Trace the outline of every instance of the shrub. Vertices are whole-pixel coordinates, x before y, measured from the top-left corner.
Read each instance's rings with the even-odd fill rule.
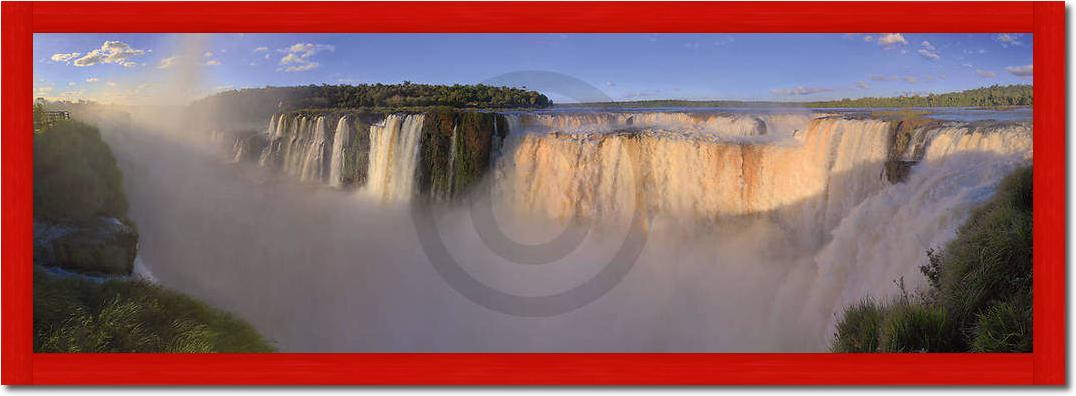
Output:
[[[871,299],[867,298],[845,310],[844,317],[837,325],[834,342],[831,348],[833,352],[877,352],[879,348],[879,334],[881,323],[884,318],[884,308]]]
[[[940,268],[940,299],[961,330],[968,332],[977,319],[978,312],[997,302],[1014,300],[1030,292],[1032,276],[1032,251],[1031,168],[1024,168],[1013,173],[1001,183],[994,199],[974,211],[965,225],[958,229],[956,238],[945,247]]]
[[[905,302],[899,302],[888,309],[880,327],[879,336],[879,350],[886,352],[940,352],[950,350],[947,332],[946,313],[942,308],[929,307],[921,304]]]
[[[970,346],[972,351],[979,352],[1024,352],[1032,350],[1032,327],[1031,308],[1018,303],[1006,301],[994,304],[977,315],[977,319],[972,329]]]

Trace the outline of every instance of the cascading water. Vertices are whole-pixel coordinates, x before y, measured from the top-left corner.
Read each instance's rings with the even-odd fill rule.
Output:
[[[395,201],[406,201],[411,198],[414,189],[423,121],[424,115],[394,115],[387,116],[382,123],[370,126],[370,155],[367,173],[368,177],[364,192],[370,196],[386,202]]]
[[[331,153],[331,157],[329,169],[329,182],[330,186],[338,188],[343,187],[344,169],[346,155],[345,150],[350,147],[351,143],[350,139],[351,135],[351,131],[349,125],[349,120],[347,116],[343,116],[338,121],[335,131]]]
[[[325,117],[317,117],[314,126],[311,141],[306,145],[305,154],[302,159],[300,169],[302,181],[320,181],[324,180],[324,172],[328,157],[326,154],[331,147]]]
[[[886,122],[870,120],[819,119],[804,134],[802,144],[747,144],[697,139],[676,139],[650,134],[522,134],[510,154],[501,159],[505,177],[498,182],[507,199],[523,209],[540,211],[552,217],[566,218],[581,210],[586,217],[599,218],[618,209],[631,209],[635,183],[644,185],[645,208],[652,213],[699,220],[772,212],[787,212],[796,208],[811,207],[809,212],[784,214],[792,222],[803,216],[812,221],[817,219],[831,225],[860,200],[883,187],[881,169],[886,157],[888,136]]]
[[[366,128],[355,115],[340,117],[330,137],[325,117],[280,114],[269,121],[260,162],[305,180],[319,180],[337,188],[357,187],[358,194],[339,193],[343,207],[355,209],[326,210],[320,207],[269,223],[271,229],[332,235],[312,248],[260,233],[245,254],[286,269],[299,259],[318,268],[278,279],[261,271],[258,276],[276,280],[311,277],[309,288],[295,287],[302,299],[280,301],[327,331],[316,341],[252,298],[246,311],[288,350],[483,351],[824,351],[841,308],[868,296],[881,297],[898,292],[892,281],[902,278],[911,289],[926,283],[917,268],[926,261],[925,249],[943,246],[974,207],[988,198],[1004,175],[1031,161],[1031,123],[931,123],[894,140],[896,123],[867,117],[803,112],[752,114],[593,111],[573,113],[508,113],[503,123],[416,115],[390,115]],[[419,176],[437,173],[446,185],[455,186],[458,168],[474,157],[483,162],[500,223],[524,240],[541,241],[545,234],[530,231],[552,223],[554,231],[578,217],[600,225],[621,220],[641,198],[650,238],[630,275],[608,295],[576,312],[536,322],[487,311],[464,300],[436,279],[412,235],[406,213],[396,217],[381,202],[405,202],[428,191]],[[616,229],[597,227],[571,256],[538,270],[497,259],[476,239],[469,217],[450,200],[440,226],[470,271],[487,284],[538,295],[587,278],[615,237]],[[898,180],[887,175],[892,161],[909,164],[908,173]],[[313,170],[319,149],[329,158],[320,177]],[[366,171],[361,182],[347,184],[353,167]],[[506,126],[507,138],[476,145],[476,139],[499,135]],[[333,309],[300,304],[315,295]],[[338,328],[339,312],[361,320]],[[475,148],[489,150],[489,156],[467,156]],[[490,134],[474,134],[475,124],[492,129]],[[356,278],[361,285],[329,287]],[[377,229],[355,239],[355,229]],[[231,232],[243,232],[246,222],[237,222]],[[178,216],[162,224],[190,221]],[[212,262],[201,255],[188,261]],[[260,211],[250,218],[268,220]]]

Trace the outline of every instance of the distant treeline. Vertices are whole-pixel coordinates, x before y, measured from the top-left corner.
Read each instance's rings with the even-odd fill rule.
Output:
[[[1033,90],[1031,85],[993,85],[993,86],[942,94],[931,94],[923,96],[873,97],[854,99],[844,99],[836,101],[815,102],[803,103],[807,107],[854,107],[858,108],[865,107],[983,107],[1006,106],[1029,106],[1033,104]]]
[[[1003,86],[992,86],[950,93],[892,97],[871,97],[855,99],[843,99],[834,101],[800,102],[736,101],[721,100],[717,101],[659,100],[566,104],[559,104],[555,107],[568,108],[579,107],[596,108],[645,108],[690,107],[761,108],[780,108],[797,107],[820,108],[861,108],[884,107],[985,107],[1008,106],[1029,106],[1033,104],[1032,85],[1011,85]]]
[[[558,108],[610,108],[614,109],[651,108],[708,107],[743,108],[762,108],[785,107],[801,107],[801,103],[791,102],[738,101],[719,100],[717,101],[706,101],[672,100],[663,100],[626,101],[618,102],[602,102],[559,104],[554,106]]]

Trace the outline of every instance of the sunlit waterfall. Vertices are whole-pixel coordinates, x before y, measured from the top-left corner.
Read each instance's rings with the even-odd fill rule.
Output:
[[[321,183],[340,191],[318,191],[303,183],[249,184],[250,194],[212,186],[214,178],[228,175],[211,171],[196,179],[231,208],[228,216],[187,217],[202,206],[171,212],[150,211],[161,230],[200,230],[198,239],[167,240],[170,253],[180,252],[175,266],[153,269],[161,279],[174,279],[192,263],[207,263],[198,270],[228,277],[227,286],[271,284],[283,294],[272,301],[286,308],[267,309],[263,298],[251,298],[240,308],[290,351],[354,350],[397,351],[825,351],[844,307],[869,296],[883,300],[899,292],[897,280],[913,291],[927,283],[918,268],[927,262],[926,249],[944,247],[975,207],[991,197],[1003,177],[1032,159],[1032,124],[1027,121],[992,122],[930,121],[912,129],[893,120],[856,113],[593,111],[465,112],[378,116],[360,112],[331,115],[291,113],[276,116],[241,149],[261,150],[261,156],[242,155],[294,180]],[[482,283],[513,293],[547,296],[590,278],[621,244],[622,220],[639,207],[648,237],[630,273],[605,296],[577,311],[536,322],[489,310],[462,297],[439,279],[417,239],[409,210],[384,203],[404,203],[420,195],[437,204],[437,226],[450,252]],[[495,254],[476,232],[471,202],[490,185],[497,224],[518,243],[539,243],[576,224],[594,224],[577,249],[547,266],[525,266]],[[198,203],[206,197],[151,177],[142,181],[161,185],[136,202]],[[222,262],[253,266],[228,275]],[[151,242],[145,253],[158,263],[170,256],[153,253]],[[308,322],[317,322],[318,337],[310,337]],[[251,226],[275,232],[249,233]]]
[[[524,134],[502,161],[504,179],[500,189],[516,207],[542,212],[553,217],[566,218],[581,210],[585,217],[597,218],[623,209],[632,210],[634,189],[641,186],[647,212],[686,219],[713,220],[723,217],[769,213],[782,215],[787,222],[817,222],[831,226],[856,203],[884,186],[881,174],[888,143],[886,122],[870,120],[820,119],[811,122],[801,141],[784,144],[750,144],[698,138],[694,139],[669,138],[658,134],[568,134]]]
[[[343,177],[345,158],[346,154],[344,149],[350,146],[350,134],[349,119],[346,115],[338,120],[333,140],[329,170],[329,181],[330,186],[339,188],[343,186]]]
[[[424,115],[394,115],[387,116],[383,122],[370,126],[370,153],[367,173],[368,177],[364,190],[366,194],[384,201],[406,201],[411,198],[414,188]]]
[[[328,159],[327,152],[331,146],[327,143],[330,141],[325,117],[319,115],[316,119],[310,140],[305,149],[305,153],[301,165],[301,180],[306,181],[320,181],[324,180],[326,161]]]

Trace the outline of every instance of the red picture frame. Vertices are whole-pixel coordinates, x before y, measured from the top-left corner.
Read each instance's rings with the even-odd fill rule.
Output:
[[[4,2],[2,6],[2,107],[2,269],[2,384],[49,384],[566,384],[589,385],[624,384],[952,384],[1061,385],[1066,383],[1065,368],[1065,22],[1063,2],[733,2],[724,3],[482,2],[252,3],[132,2]],[[32,142],[31,129],[33,33],[80,32],[554,32],[800,32],[867,33],[884,31],[911,33],[980,32],[1033,33],[1034,43],[1034,317],[1034,353],[1012,354],[743,354],[491,353],[407,354],[38,354],[32,350]]]

